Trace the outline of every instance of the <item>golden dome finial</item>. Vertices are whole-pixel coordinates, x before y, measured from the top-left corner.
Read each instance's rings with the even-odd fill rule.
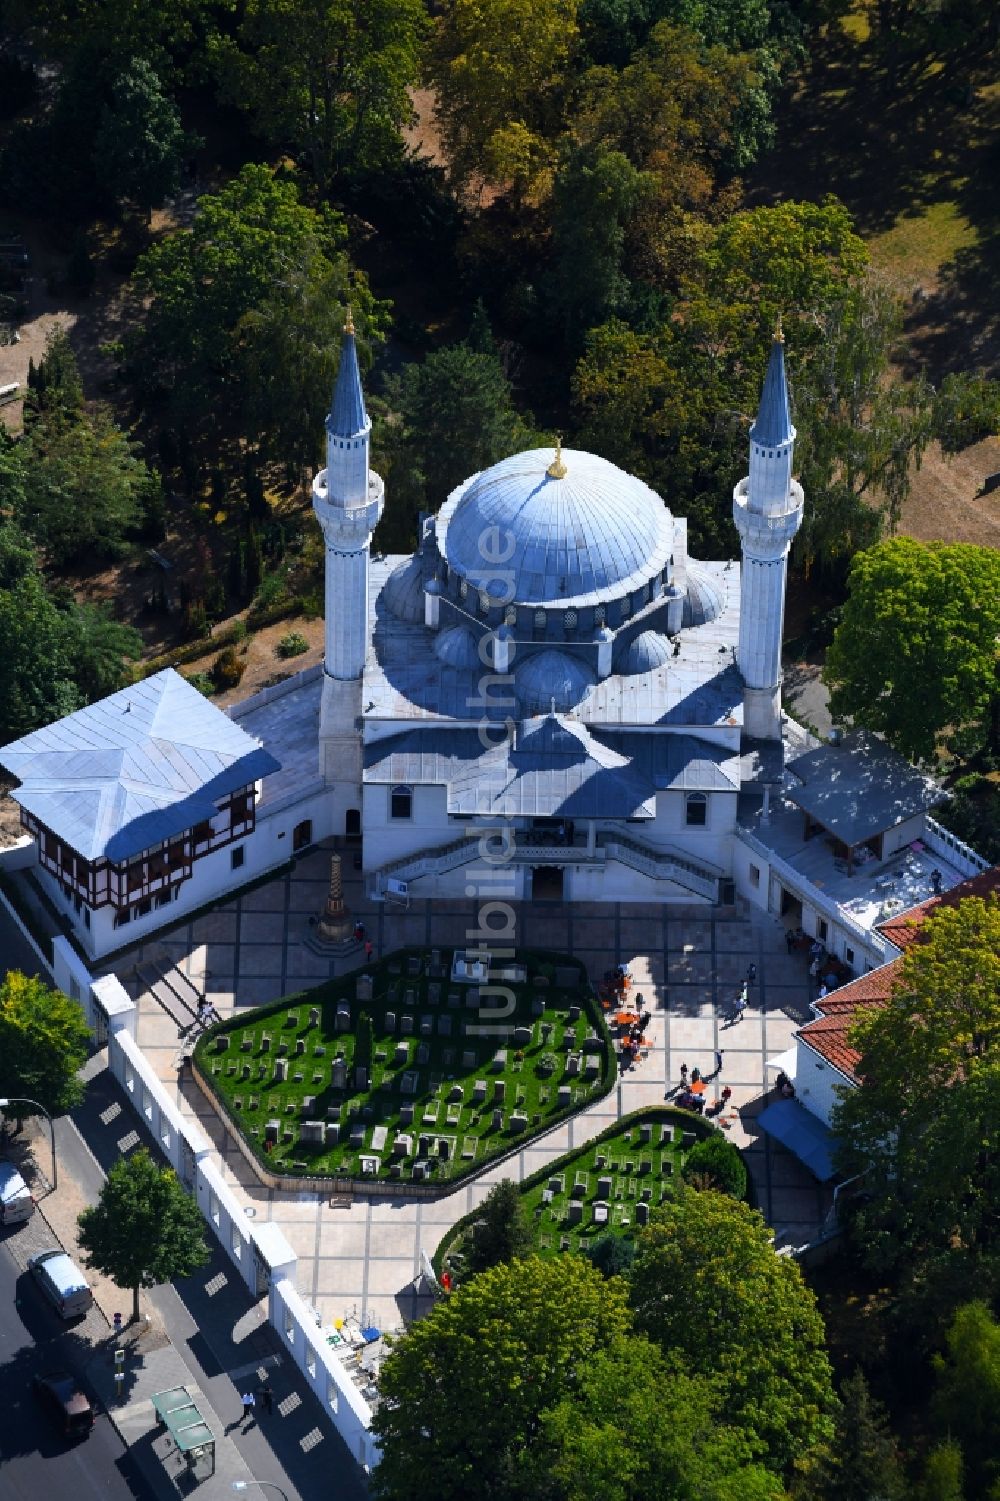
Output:
[[[777,315],[774,337],[775,343],[784,344],[785,340],[783,332],[782,319],[782,315],[780,310]]]
[[[346,319],[344,327],[344,333],[353,336],[355,332],[352,309],[349,303],[346,309]]]
[[[561,434],[557,434],[556,441],[556,448],[555,457],[553,461],[548,467],[546,472],[548,476],[557,479],[561,479],[566,476],[567,470],[562,458]]]

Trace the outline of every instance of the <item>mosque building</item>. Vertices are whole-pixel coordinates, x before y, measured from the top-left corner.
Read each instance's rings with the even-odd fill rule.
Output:
[[[823,745],[787,717],[781,706],[781,657],[788,555],[806,500],[792,473],[794,437],[781,334],[774,339],[750,440],[749,470],[732,494],[743,564],[690,557],[686,525],[649,486],[596,455],[560,447],[518,453],[465,480],[423,521],[412,557],[372,557],[372,537],[384,506],[384,483],[369,467],[370,428],[350,318],[326,429],[326,464],[313,480],[313,507],[326,544],[324,661],[223,713],[169,668],[1,749],[0,764],[14,775],[26,840],[23,862],[90,958],[100,958],[236,890],[314,844],[334,838],[358,849],[370,896],[393,901],[494,896],[512,901],[756,904],[817,937],[858,974],[888,957],[876,923],[930,894],[932,869],[948,889],[984,864],[929,817],[940,791],[877,740],[859,735]]]

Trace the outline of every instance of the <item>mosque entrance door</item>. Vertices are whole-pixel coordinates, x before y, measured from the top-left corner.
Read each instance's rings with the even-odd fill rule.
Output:
[[[361,827],[361,812],[357,809],[348,809],[346,813],[345,830],[346,839],[350,842],[360,841],[362,832]]]
[[[564,894],[564,868],[553,866],[532,867],[532,901],[562,901]]]

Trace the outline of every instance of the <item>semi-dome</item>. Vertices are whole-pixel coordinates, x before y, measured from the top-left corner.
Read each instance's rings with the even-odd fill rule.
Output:
[[[633,675],[647,673],[665,665],[672,657],[672,647],[668,638],[656,630],[646,630],[628,642],[623,642],[615,654],[615,667],[620,674]]]
[[[660,575],[670,562],[673,521],[661,498],[641,481],[596,455],[566,449],[554,463],[552,449],[538,449],[511,456],[472,478],[450,496],[435,522],[438,547],[453,571],[499,601],[531,604],[607,604]]]
[[[683,614],[683,627],[688,628],[705,624],[715,620],[723,609],[723,588],[720,581],[705,569],[689,563],[687,570],[687,588]]]
[[[525,716],[550,712],[554,706],[555,712],[566,712],[579,704],[596,681],[594,673],[584,662],[564,652],[549,649],[530,655],[515,672],[515,691]]]
[[[424,561],[419,554],[415,554],[396,567],[385,582],[383,594],[386,605],[396,618],[409,624],[424,624],[424,605],[423,594],[425,579]]]
[[[435,654],[442,663],[460,669],[475,669],[483,667],[479,652],[477,639],[471,630],[463,626],[454,626],[442,632],[435,640],[433,648]]]

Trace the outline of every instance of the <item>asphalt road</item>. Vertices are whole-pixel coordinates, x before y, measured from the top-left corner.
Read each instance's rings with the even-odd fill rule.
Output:
[[[76,1501],[127,1501],[132,1498],[149,1501],[151,1494],[106,1414],[100,1412],[89,1437],[74,1442],[63,1438],[30,1389],[33,1374],[61,1367],[80,1374],[93,1352],[89,1341],[61,1322],[43,1299],[31,1276],[19,1270],[5,1241],[19,1231],[14,1227],[0,1232],[0,1452],[0,1494],[4,1501],[37,1501],[43,1497],[71,1498]]]

